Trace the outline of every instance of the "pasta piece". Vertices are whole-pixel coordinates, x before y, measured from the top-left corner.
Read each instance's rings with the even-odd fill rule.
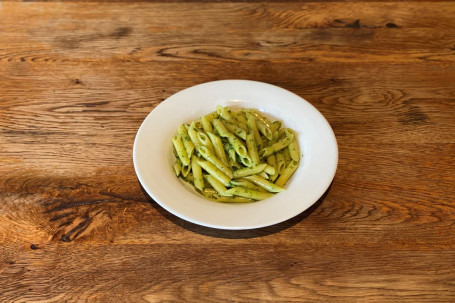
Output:
[[[275,154],[276,156],[276,170],[280,175],[283,172],[286,166],[284,157],[282,152],[279,152]]]
[[[229,108],[218,105],[216,108],[216,110],[219,116],[223,119],[228,121],[233,119],[232,115],[230,113]]]
[[[251,199],[256,200],[261,200],[269,198],[273,196],[274,194],[267,192],[261,192],[245,188],[239,187],[235,187],[228,189],[225,194],[231,194],[233,195]]]
[[[201,116],[201,121],[202,127],[204,131],[204,132],[209,133],[209,132],[213,132],[213,128],[211,122],[211,121],[207,116],[203,116],[202,118]]]
[[[261,187],[269,191],[270,192],[280,192],[284,191],[284,188],[269,181],[261,177],[256,175],[254,175],[245,177],[244,178]]]
[[[272,167],[276,170],[276,158],[275,154],[271,154],[273,155],[269,155],[266,159],[267,164]]]
[[[192,159],[191,160],[191,168],[193,175],[194,180],[193,178],[194,185],[198,190],[202,191],[204,187],[204,180],[202,174],[202,170],[200,166],[197,162],[197,157],[193,155]]]
[[[237,166],[238,164],[236,160],[237,158],[235,150],[228,144],[224,145],[227,146],[227,154],[228,152],[230,166]]]
[[[264,123],[260,120],[257,120],[256,123],[258,129],[261,134],[265,136],[268,140],[271,140],[272,138],[272,133],[269,127]]]
[[[204,170],[215,178],[225,186],[229,186],[230,180],[232,179],[227,176],[214,165],[208,161],[206,161],[198,160],[197,162]]]
[[[182,178],[187,182],[192,183],[194,182],[194,178],[192,173],[190,172],[185,176]]]
[[[249,109],[248,112],[255,116],[256,119],[262,123],[266,125],[267,128],[270,128],[272,124],[269,120],[257,111],[252,109]]]
[[[273,154],[269,156],[268,156],[266,160],[267,160],[267,164],[274,169],[274,173],[273,174],[269,174],[269,178],[271,182],[274,182],[278,176],[278,172],[276,156],[277,155]]]
[[[246,113],[247,123],[249,130],[253,132],[257,146],[261,147],[262,145],[262,139],[259,132],[257,128],[256,121],[254,115],[253,115],[247,111]]]
[[[260,177],[261,177],[266,180],[270,179],[269,178],[268,174],[265,172],[263,171],[258,174],[256,175]]]
[[[296,136],[294,139],[288,147],[290,156],[293,161],[299,162],[300,160],[299,148]]]
[[[176,161],[173,166],[174,170],[175,173],[177,177],[180,175],[182,168],[181,163],[178,161]]]
[[[215,202],[226,203],[246,203],[255,202],[255,200],[237,196],[222,196],[217,193],[215,189],[209,188],[205,188],[202,193],[205,197]]]
[[[276,131],[272,133],[272,139],[268,141],[266,146],[270,146],[277,142],[279,138],[279,133],[280,132]]]
[[[203,189],[202,192],[205,195],[212,195],[214,196],[218,194],[216,190],[213,188],[207,187]],[[207,176],[209,175],[204,175],[204,179]]]
[[[201,145],[198,149],[202,146],[206,147],[211,153],[215,153],[213,145],[208,135],[203,132],[197,132],[197,136]]]
[[[234,179],[235,178],[239,178],[257,174],[263,171],[264,169],[267,165],[268,164],[264,163],[250,168],[250,167],[242,169],[237,170],[233,172]]]
[[[196,149],[201,145],[201,144],[197,136],[197,131],[196,126],[194,120],[190,125],[188,129],[188,134],[190,138]]]
[[[228,131],[222,121],[218,119],[213,119],[212,123],[214,127],[220,136],[223,137],[227,138],[229,143],[234,149],[238,155],[242,157],[246,157],[248,156],[246,147],[243,144],[240,140],[240,139]]]
[[[283,172],[278,178],[275,183],[278,186],[284,186],[297,169],[299,162],[295,161],[291,161],[288,166],[287,166]]]
[[[183,144],[186,152],[188,157],[190,160],[194,150],[194,144],[192,143],[187,131],[187,130],[184,124],[181,124],[178,130],[178,135],[180,135]]]
[[[290,156],[289,149],[287,148],[285,148],[281,150],[281,154],[282,153],[284,157],[286,167],[291,161],[291,157]]]
[[[243,158],[248,158],[248,153],[246,148],[242,142],[236,137],[232,135],[231,134],[228,138],[227,137],[228,141],[232,146],[238,155]]]
[[[230,184],[234,187],[242,187],[250,189],[257,191],[265,191],[262,188],[246,180],[240,179],[236,180],[232,180]]]
[[[219,197],[214,200],[214,201],[218,202],[231,203],[250,203],[255,201],[252,199],[245,198],[243,197],[236,196],[234,197]]]
[[[245,113],[242,111],[238,112],[238,113],[236,117],[236,119],[239,124],[239,126],[243,128],[243,129],[247,129],[247,121]]]
[[[247,155],[247,157],[243,157],[239,156],[240,162],[244,165],[242,166],[248,167],[252,167],[253,165],[252,161],[251,160]]]
[[[219,197],[219,196],[216,190],[212,188],[207,188],[209,187],[205,188],[201,191],[201,193],[202,195],[209,199],[215,199]]]
[[[246,143],[249,156],[253,165],[257,165],[258,164],[260,160],[259,158],[258,149],[255,139],[254,134],[252,131],[248,131],[247,135],[246,136]]]
[[[210,121],[214,119],[218,118],[218,114],[217,111],[214,111],[204,116],[206,119]]]
[[[277,132],[281,127],[282,124],[281,121],[274,121],[270,127],[270,129],[272,132],[273,133]]]
[[[224,124],[223,124],[221,120],[217,119],[213,119],[212,122],[212,124],[215,129],[219,135],[219,136],[227,138],[230,134],[230,133],[226,128]]]
[[[215,154],[226,166],[230,166],[228,161],[226,155],[223,144],[219,136],[217,136],[210,132],[207,133],[211,141],[213,146],[214,146]]]
[[[234,125],[237,127],[246,131],[248,128],[246,121],[245,115],[241,115],[244,113],[242,112],[235,112],[231,111],[231,115],[233,116],[233,119],[228,120],[224,120],[223,118],[223,122],[225,125],[228,124]],[[238,118],[238,116],[240,118],[240,122]]]
[[[173,145],[182,164],[185,166],[189,165],[190,161],[190,159],[189,159],[185,149],[180,136],[177,135],[172,139]]]
[[[288,129],[286,129],[284,137],[280,139],[275,143],[270,146],[268,146],[263,149],[259,152],[259,156],[262,158],[266,157],[280,150],[285,148],[293,141],[295,136],[293,131]]]
[[[226,194],[227,189],[224,185],[211,175],[206,175],[204,176],[207,181],[219,195],[224,196],[232,196],[232,194]]]
[[[206,160],[210,162],[214,165],[227,176],[232,179],[233,178],[233,174],[232,170],[228,167],[219,159],[205,146],[200,146],[198,150],[198,151],[202,157]]]
[[[202,124],[200,120],[196,120],[194,121],[195,123],[195,128],[198,130],[202,130]]]
[[[244,140],[246,139],[246,134],[247,134],[246,130],[240,127],[233,123],[226,121],[223,122],[227,130]]]
[[[268,175],[272,175],[276,173],[274,172],[276,172],[274,167],[270,165],[266,165],[266,166],[263,171]]]
[[[182,166],[182,168],[181,172],[182,176],[186,178],[188,175],[189,177],[189,175],[191,171],[191,165],[185,165],[187,166]]]

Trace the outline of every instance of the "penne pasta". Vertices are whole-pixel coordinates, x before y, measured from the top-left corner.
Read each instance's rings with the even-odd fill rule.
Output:
[[[295,136],[294,139],[288,147],[290,156],[293,161],[299,162],[300,160],[300,156],[298,144],[297,139]]]
[[[172,150],[175,156],[173,170],[176,176],[192,184],[198,193],[202,196],[213,201],[227,203],[252,202],[269,198],[278,193],[284,191],[284,187],[296,170],[301,156],[296,136],[293,130],[288,128],[281,128],[282,123],[278,121],[271,121],[255,109],[241,109],[237,110],[219,105],[214,111],[186,124],[182,124],[178,127],[176,135],[172,139]]]
[[[236,180],[232,180],[231,182],[231,185],[234,187],[242,187],[258,191],[264,191],[262,188],[246,180],[240,179]]]
[[[202,146],[206,147],[211,153],[215,153],[213,145],[208,135],[203,132],[197,132],[197,136],[201,144],[198,149]]]
[[[197,160],[197,162],[204,170],[215,178],[225,186],[229,186],[230,180],[232,179],[227,176],[220,170],[214,165],[208,161]]]
[[[277,173],[281,174],[285,168],[286,166],[285,160],[282,152],[279,152],[275,154],[276,158],[276,169]]]
[[[236,117],[236,119],[239,124],[239,126],[245,129],[247,129],[247,121],[245,113],[243,111],[239,111]]]
[[[274,166],[268,165],[264,168],[263,172],[264,171],[267,175],[274,175],[276,171],[275,170]]]
[[[248,156],[246,157],[239,157],[241,164],[243,164],[243,166],[248,167],[252,167],[253,165],[253,164],[250,158]]]
[[[198,150],[198,151],[202,157],[206,160],[210,162],[214,165],[227,176],[232,179],[233,175],[232,170],[219,159],[206,147],[204,146],[200,146]]]
[[[213,119],[212,122],[213,127],[214,127],[217,132],[219,136],[226,138],[230,135],[230,133],[226,128],[224,124],[223,124],[221,120],[217,119]]]
[[[187,130],[188,132],[188,134],[192,142],[196,149],[201,145],[201,144],[197,136],[197,131],[195,122],[193,121],[190,125]]]
[[[243,143],[238,138],[231,134],[227,137],[228,141],[232,146],[238,155],[243,158],[247,158],[248,156],[247,150]]]
[[[218,113],[218,116],[225,120],[229,120],[227,121],[233,120],[233,118],[228,108],[218,105],[216,108],[216,112]]]
[[[266,146],[270,146],[277,142],[279,138],[279,133],[280,132],[276,131],[272,133],[272,138],[269,142],[268,141]]]
[[[258,174],[256,175],[260,177],[261,177],[266,180],[270,179],[269,178],[268,174],[263,171]]]
[[[178,130],[178,134],[181,138],[184,146],[188,157],[190,160],[194,150],[194,144],[192,143],[187,131],[187,130],[184,124],[181,124]]]
[[[291,157],[290,156],[289,149],[287,148],[285,148],[281,150],[282,153],[284,157],[286,167],[291,161]]]
[[[172,140],[173,145],[177,154],[179,159],[184,166],[189,165],[190,161],[190,160],[187,154],[181,138],[179,135],[176,135]]]
[[[228,121],[224,121],[223,123],[226,129],[233,134],[234,134],[244,140],[246,139],[246,134],[247,134],[246,130],[242,128],[235,124]]]
[[[285,136],[277,141],[277,142],[271,145],[266,147],[259,152],[259,156],[262,158],[266,157],[276,152],[285,148],[293,141],[295,136],[293,131],[292,131],[288,129],[284,132]]]
[[[254,200],[238,196],[232,197],[218,197],[213,200],[217,202],[232,203],[249,203],[254,202]]]
[[[260,147],[261,145],[262,147],[262,139],[258,130],[255,117],[251,113],[247,111],[246,113],[247,123],[248,129],[252,132],[253,132],[256,144]]]
[[[228,144],[226,144],[227,148],[226,149],[228,154],[230,166],[234,167],[238,165],[236,153],[234,149]]]
[[[204,187],[204,180],[202,174],[202,170],[200,166],[197,162],[197,157],[193,155],[192,159],[191,160],[191,168],[193,175],[193,179],[194,185],[198,190],[202,191]]]
[[[235,178],[239,178],[257,174],[263,171],[264,169],[267,165],[266,163],[263,163],[251,168],[249,167],[242,169],[237,170],[233,172],[233,177]]]
[[[268,126],[260,120],[257,120],[256,123],[257,127],[259,132],[269,140],[272,140],[272,132]]]
[[[227,195],[224,193],[228,190],[227,189],[224,185],[211,175],[205,175],[205,178],[207,181],[217,193],[217,194],[221,196],[232,196],[232,194],[227,194]]]
[[[275,154],[271,154],[273,155],[269,155],[266,160],[267,164],[272,167],[276,170],[276,158]]]
[[[226,192],[227,194],[231,194],[235,196],[238,196],[255,200],[261,200],[272,197],[273,195],[272,193],[266,192],[262,192],[240,187],[234,187],[232,188],[227,190]]]
[[[255,184],[269,191],[270,192],[281,192],[285,189],[257,175],[251,175],[253,176],[248,176],[244,178],[248,180]]]
[[[201,191],[201,193],[202,195],[208,199],[213,200],[214,200],[220,197],[215,189],[207,187]]]
[[[203,116],[202,118],[201,116],[201,121],[202,127],[204,131],[204,132],[208,133],[209,132],[213,132],[213,128],[211,122],[211,121],[207,116]]]
[[[218,114],[217,111],[214,111],[210,113],[204,116],[204,117],[210,121],[214,119],[218,118]]]
[[[224,146],[219,136],[217,136],[210,132],[207,133],[211,141],[214,148],[215,154],[226,166],[230,166],[224,149]]]
[[[257,111],[256,110],[248,109],[250,110],[246,110],[250,113],[259,121],[264,124],[269,128],[270,128],[272,124],[267,118],[262,115]]]
[[[248,131],[247,135],[246,136],[246,144],[249,156],[253,165],[255,165],[259,164],[260,158],[259,160],[258,148],[255,139],[254,134],[252,131]]]
[[[299,162],[295,161],[291,161],[288,166],[284,169],[283,173],[279,176],[275,183],[276,185],[280,186],[284,186],[297,169]]]
[[[174,170],[175,173],[177,177],[180,175],[182,168],[181,163],[178,161],[176,161],[173,166]]]
[[[218,119],[214,119],[212,122],[214,127],[220,136],[226,138],[231,146],[232,146],[238,155],[242,157],[246,157],[248,156],[246,147],[243,144],[240,140],[240,139],[228,131],[222,121]]]
[[[274,154],[270,155],[269,155],[266,160],[268,165],[274,169],[274,173],[273,174],[269,174],[269,177],[270,181],[274,182],[278,176],[278,172],[276,159],[276,155]]]
[[[272,132],[273,133],[277,132],[281,127],[282,123],[279,121],[274,121],[270,127],[270,129]]]
[[[183,179],[187,182],[192,183],[194,182],[194,178],[192,173],[190,172],[185,176],[184,177],[182,173],[182,175]]]
[[[190,175],[191,170],[191,166],[189,165],[185,165],[187,166],[182,166],[181,172],[182,176],[186,178],[186,177]]]

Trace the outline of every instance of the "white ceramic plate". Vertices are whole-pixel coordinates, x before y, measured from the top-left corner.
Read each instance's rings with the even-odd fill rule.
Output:
[[[197,85],[183,90],[171,96],[156,107],[146,118],[139,129],[134,143],[133,154],[134,166],[139,180],[146,192],[166,210],[183,219],[201,225],[214,228],[235,230],[259,228],[283,222],[303,212],[318,200],[328,188],[334,176],[338,160],[338,150],[335,136],[329,124],[319,111],[306,101],[297,95],[279,87],[260,82],[241,80],[221,80]],[[172,166],[174,162],[171,140],[180,124],[196,119],[215,110],[216,105],[256,108],[268,115],[282,121],[284,126],[292,128],[296,132],[303,157],[299,167],[289,182],[285,191],[265,200],[252,203],[219,203],[207,200],[184,185],[182,181],[175,176]]]

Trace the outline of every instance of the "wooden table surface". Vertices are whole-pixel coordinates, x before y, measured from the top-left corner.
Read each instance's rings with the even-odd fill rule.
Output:
[[[208,3],[175,1],[63,2],[6,2],[0,2],[0,302],[433,302],[455,302],[455,2],[387,1],[329,2],[227,2]],[[222,231],[193,225],[167,212],[143,193],[132,164],[132,145],[137,130],[146,115],[164,99],[186,87],[218,79],[249,79],[267,82],[295,92],[318,108],[334,129],[339,145],[339,166],[331,187],[311,209],[279,225],[248,231]]]

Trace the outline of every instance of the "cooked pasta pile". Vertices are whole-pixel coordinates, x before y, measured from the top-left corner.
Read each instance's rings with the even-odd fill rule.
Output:
[[[300,159],[297,139],[293,130],[288,128],[281,128],[281,121],[271,122],[258,111],[253,109],[245,109],[237,110],[227,107],[217,106],[215,111],[187,124],[181,124],[172,140],[176,158],[174,169],[177,176],[192,184],[197,191],[209,199],[220,202],[251,202],[268,198],[284,190],[284,186],[298,167]]]

